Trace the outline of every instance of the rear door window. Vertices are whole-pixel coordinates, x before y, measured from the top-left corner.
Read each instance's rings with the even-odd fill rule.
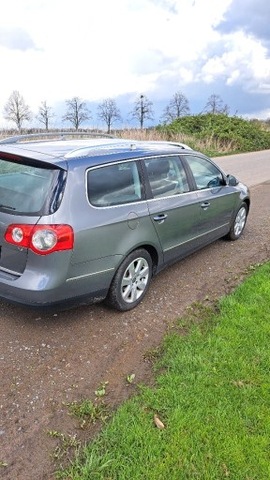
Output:
[[[92,169],[87,172],[87,190],[89,202],[96,207],[104,207],[136,202],[143,198],[143,189],[136,162],[130,161],[132,162],[125,162]]]
[[[189,187],[185,171],[180,161],[179,157],[158,157],[145,160],[145,164],[153,198],[168,197],[182,193],[185,193],[189,191]]]
[[[26,214],[33,215],[51,213],[51,206],[54,201],[54,211],[58,206],[55,201],[55,193],[57,189],[57,179],[61,171],[53,168],[41,168],[27,164],[11,162],[0,158],[0,211],[16,214]]]

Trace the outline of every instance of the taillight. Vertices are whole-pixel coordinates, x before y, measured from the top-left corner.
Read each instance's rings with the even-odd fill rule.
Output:
[[[72,249],[74,244],[74,233],[72,227],[68,225],[57,224],[51,225],[41,225],[19,224],[10,224],[5,233],[5,240],[9,243],[22,247],[29,248],[37,254],[45,255],[57,251]]]

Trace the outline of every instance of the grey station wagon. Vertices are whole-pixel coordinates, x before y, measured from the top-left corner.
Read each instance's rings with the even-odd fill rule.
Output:
[[[244,230],[250,205],[250,197],[248,188],[231,175],[227,175],[207,157],[183,145],[163,142],[142,142],[109,138],[96,138],[72,137],[62,134],[60,138],[23,136],[9,138],[0,142],[0,298],[32,306],[49,306],[57,304],[85,304],[103,300],[120,311],[132,309],[143,299],[148,289],[152,276],[168,265],[222,237],[232,240],[238,239]]]

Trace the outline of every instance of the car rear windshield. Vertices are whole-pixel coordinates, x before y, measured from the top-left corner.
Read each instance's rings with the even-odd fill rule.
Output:
[[[48,214],[56,210],[57,206],[56,195],[58,179],[60,173],[60,169],[48,168],[42,168],[27,164],[14,162],[0,158],[0,211],[7,212],[16,215],[20,214],[29,215]]]

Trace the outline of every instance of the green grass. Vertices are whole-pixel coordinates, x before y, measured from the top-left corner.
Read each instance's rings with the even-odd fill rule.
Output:
[[[214,480],[228,479],[239,480],[269,480],[270,476],[270,279],[270,265],[266,264],[257,268],[234,293],[220,301],[218,311],[210,313],[198,308],[191,319],[188,335],[180,333],[189,325],[186,318],[166,338],[162,347],[162,357],[158,359],[156,384],[155,388],[140,387],[140,393],[134,398],[122,405],[98,437],[81,452],[69,469],[58,475],[69,480],[165,480],[185,480],[189,479]],[[156,427],[153,420],[156,413],[166,427],[161,430]]]
[[[80,402],[74,402],[66,404],[68,406],[70,413],[76,417],[80,420],[80,428],[84,428],[90,423],[94,423],[98,421],[104,422],[108,419],[109,413],[107,407],[104,402],[94,403],[86,398]]]

